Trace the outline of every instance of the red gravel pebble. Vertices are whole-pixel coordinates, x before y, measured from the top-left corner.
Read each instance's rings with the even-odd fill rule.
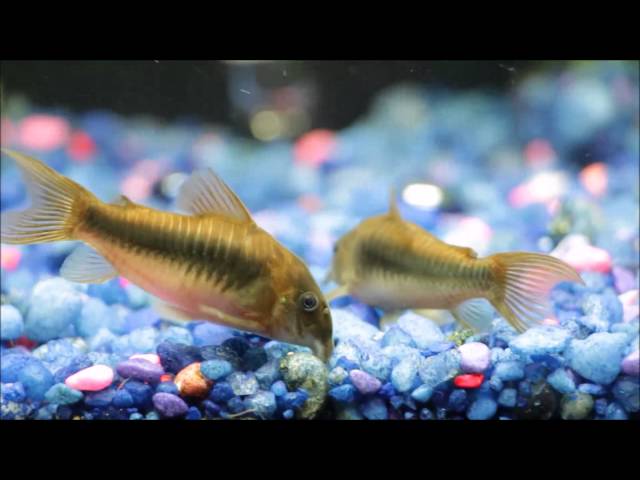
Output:
[[[484,374],[465,374],[463,375],[459,375],[455,377],[454,382],[455,385],[460,388],[467,388],[471,389],[478,388],[482,383],[484,379]]]
[[[30,350],[34,349],[38,344],[38,343],[32,340],[31,340],[25,336],[23,336],[14,341],[14,345],[18,346],[22,346]]]

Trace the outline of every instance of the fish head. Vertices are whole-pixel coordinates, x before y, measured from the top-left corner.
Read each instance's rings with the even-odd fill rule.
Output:
[[[286,342],[307,346],[312,350],[315,355],[325,362],[330,358],[333,350],[333,333],[331,313],[328,304],[316,282],[306,267],[302,264],[289,276],[291,285],[278,295],[278,300],[272,314],[274,326],[272,333],[273,337]]]

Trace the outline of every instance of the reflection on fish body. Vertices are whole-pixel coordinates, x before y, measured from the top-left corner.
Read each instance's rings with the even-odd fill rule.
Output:
[[[369,304],[389,310],[412,309],[448,309],[461,324],[481,331],[488,329],[493,318],[493,311],[487,301],[520,332],[551,314],[547,296],[552,287],[561,280],[583,283],[578,274],[567,264],[553,257],[535,253],[520,252],[497,254],[480,259],[472,249],[444,243],[420,227],[401,218],[392,196],[390,211],[386,214],[366,219],[337,242],[330,278],[341,286],[327,298],[343,294],[350,294]]]
[[[15,159],[23,173],[34,205],[26,211],[2,214],[2,243],[26,244],[66,240],[81,240],[93,248],[81,245],[65,261],[60,272],[63,277],[75,282],[100,283],[120,274],[165,302],[157,305],[164,315],[174,318],[207,320],[288,342],[309,346],[322,359],[327,360],[333,349],[331,316],[323,295],[304,263],[256,224],[238,197],[211,171],[196,172],[182,185],[177,205],[192,215],[185,215],[155,210],[132,202],[124,197],[114,204],[105,204],[84,188],[31,157],[3,149],[4,153]]]

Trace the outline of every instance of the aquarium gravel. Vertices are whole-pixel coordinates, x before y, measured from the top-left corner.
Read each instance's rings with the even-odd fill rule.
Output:
[[[594,419],[619,420],[639,417],[638,184],[638,71],[619,62],[592,62],[525,78],[506,93],[454,93],[405,84],[382,93],[365,116],[341,131],[312,130],[295,141],[258,142],[241,138],[221,128],[187,120],[165,125],[149,118],[125,118],[104,111],[81,114],[38,109],[19,99],[8,99],[2,114],[2,145],[33,154],[109,201],[122,193],[139,202],[163,209],[172,209],[178,186],[192,170],[210,165],[248,205],[258,223],[304,260],[320,283],[329,267],[335,240],[366,217],[386,211],[392,186],[396,186],[401,214],[449,243],[474,248],[481,256],[500,251],[538,251],[559,256],[579,271],[586,285],[558,284],[551,296],[555,315],[520,335],[496,314],[490,332],[471,333],[437,312],[383,312],[345,296],[331,302],[336,349],[325,365],[307,349],[203,322],[175,323],[155,312],[149,295],[121,277],[99,285],[73,284],[57,276],[60,266],[75,245],[70,242],[23,247],[3,245],[1,255],[1,419],[106,419],[117,420],[300,419],[437,420]],[[17,209],[26,201],[26,191],[14,165],[2,158],[2,210]]]

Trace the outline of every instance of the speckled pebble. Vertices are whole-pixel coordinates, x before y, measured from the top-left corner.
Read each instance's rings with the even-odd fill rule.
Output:
[[[588,394],[580,392],[563,395],[561,402],[561,417],[565,420],[581,420],[587,418],[593,409],[594,402],[592,397]]]
[[[241,372],[234,372],[227,377],[227,381],[231,387],[235,395],[251,395],[256,393],[259,389],[259,385],[255,376],[252,372],[245,373]]]
[[[280,366],[284,381],[287,385],[289,390],[293,391],[299,388],[303,388],[308,392],[309,396],[305,404],[298,412],[299,418],[314,418],[323,405],[325,401],[328,389],[328,384],[327,377],[328,373],[324,363],[312,354],[301,352],[297,352],[286,356],[281,361]]]

